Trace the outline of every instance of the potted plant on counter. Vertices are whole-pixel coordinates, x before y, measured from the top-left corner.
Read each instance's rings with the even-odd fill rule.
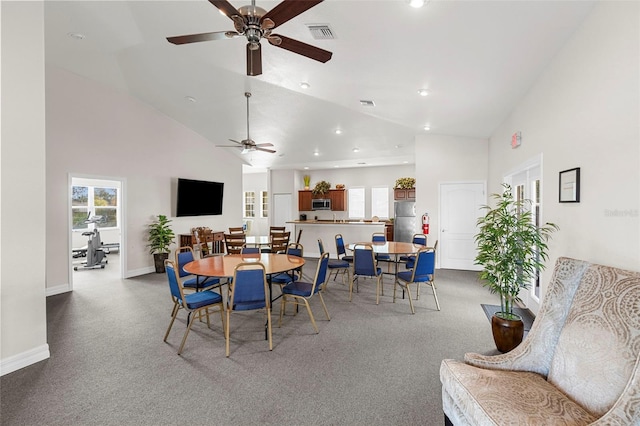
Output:
[[[498,350],[507,352],[514,348],[522,341],[524,328],[521,318],[513,312],[514,303],[520,301],[519,294],[521,290],[528,289],[533,278],[544,268],[548,249],[547,242],[552,232],[559,229],[553,222],[538,227],[534,222],[529,200],[518,201],[514,199],[509,184],[503,184],[503,194],[491,194],[496,203],[496,207],[483,206],[487,213],[477,221],[479,231],[475,238],[478,251],[474,262],[484,268],[479,277],[483,280],[483,285],[489,288],[491,292],[499,294],[501,303],[500,311],[495,313],[491,319],[493,336]]]
[[[331,187],[330,183],[323,180],[317,183],[316,184],[312,191],[313,195],[318,196],[323,196],[323,195],[328,193]]]
[[[148,237],[150,252],[154,257],[155,269],[156,273],[165,273],[164,261],[168,258],[170,251],[169,247],[174,241],[174,233],[170,226],[171,221],[164,215],[158,215],[156,220],[149,224],[148,227],[149,236]]]
[[[309,175],[305,175],[303,176],[304,188],[305,190],[309,190],[310,188],[310,177]]]

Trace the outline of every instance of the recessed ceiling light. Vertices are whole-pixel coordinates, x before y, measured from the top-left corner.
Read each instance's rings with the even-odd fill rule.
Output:
[[[316,151],[316,153],[315,151],[313,155],[315,156],[319,156],[319,152]]]
[[[81,40],[85,38],[85,35],[80,33],[71,32],[67,34],[69,37],[77,40]]]
[[[363,106],[371,106],[371,107],[375,106],[375,104],[373,100],[360,100],[360,104]]]
[[[402,147],[401,145],[395,145],[395,148],[398,149]]]
[[[406,160],[402,162],[405,164],[407,164],[410,163]]]
[[[305,165],[304,170],[308,170],[309,168],[310,167],[306,166]]]
[[[427,96],[429,93],[427,89],[422,89],[418,90],[419,95],[425,97],[423,96]]]
[[[424,6],[426,2],[426,0],[408,0],[409,5],[414,8],[420,8]]]
[[[358,162],[357,165],[366,165],[366,162]]]
[[[336,129],[335,132],[335,134],[339,135],[342,134],[342,130],[340,129]]]
[[[191,96],[185,96],[185,100],[187,100],[189,102],[193,103],[197,102],[197,99]]]
[[[425,125],[424,128],[425,131],[429,131],[430,130],[430,126],[429,125]]]
[[[301,82],[300,85],[301,88],[306,89],[310,88],[310,84],[306,82]]]
[[[359,148],[355,147],[352,149],[352,151],[357,153],[358,151],[359,153]]]
[[[334,168],[339,168],[339,165],[334,165]]]

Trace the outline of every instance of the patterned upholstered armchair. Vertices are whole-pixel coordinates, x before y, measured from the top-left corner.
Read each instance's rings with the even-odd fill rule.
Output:
[[[471,353],[465,355],[465,361],[443,360],[440,371],[445,423],[457,425],[640,425],[640,273],[628,271],[567,258],[559,258],[556,264],[551,283],[538,315],[529,334],[521,344],[511,352],[495,356],[485,356]]]

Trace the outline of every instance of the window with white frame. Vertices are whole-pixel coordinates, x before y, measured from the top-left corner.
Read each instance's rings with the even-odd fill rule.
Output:
[[[375,216],[386,219],[389,217],[389,189],[387,185],[383,187],[371,187],[371,211],[372,217]]]
[[[255,205],[256,199],[254,191],[248,191],[244,193],[244,218],[251,218],[255,217]]]
[[[365,189],[361,187],[348,188],[348,206],[349,218],[356,219],[363,219],[365,216]]]
[[[267,218],[268,216],[268,207],[269,209],[268,200],[268,191],[261,191],[261,217],[263,218]]]
[[[118,218],[120,217],[119,210],[119,194],[117,188],[107,187],[83,186],[72,186],[72,230],[84,230],[89,228],[88,224],[84,223],[89,213],[93,216],[101,216],[102,220],[97,225],[100,229],[111,228],[119,228]]]

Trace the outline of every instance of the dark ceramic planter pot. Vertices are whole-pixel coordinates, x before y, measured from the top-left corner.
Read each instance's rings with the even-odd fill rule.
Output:
[[[521,343],[523,339],[524,329],[524,323],[518,316],[518,319],[506,319],[499,316],[500,311],[492,316],[491,320],[493,337],[497,348],[501,353],[509,352]]]
[[[165,272],[164,261],[169,258],[168,257],[169,253],[154,253],[155,272],[158,273],[163,273]]]

